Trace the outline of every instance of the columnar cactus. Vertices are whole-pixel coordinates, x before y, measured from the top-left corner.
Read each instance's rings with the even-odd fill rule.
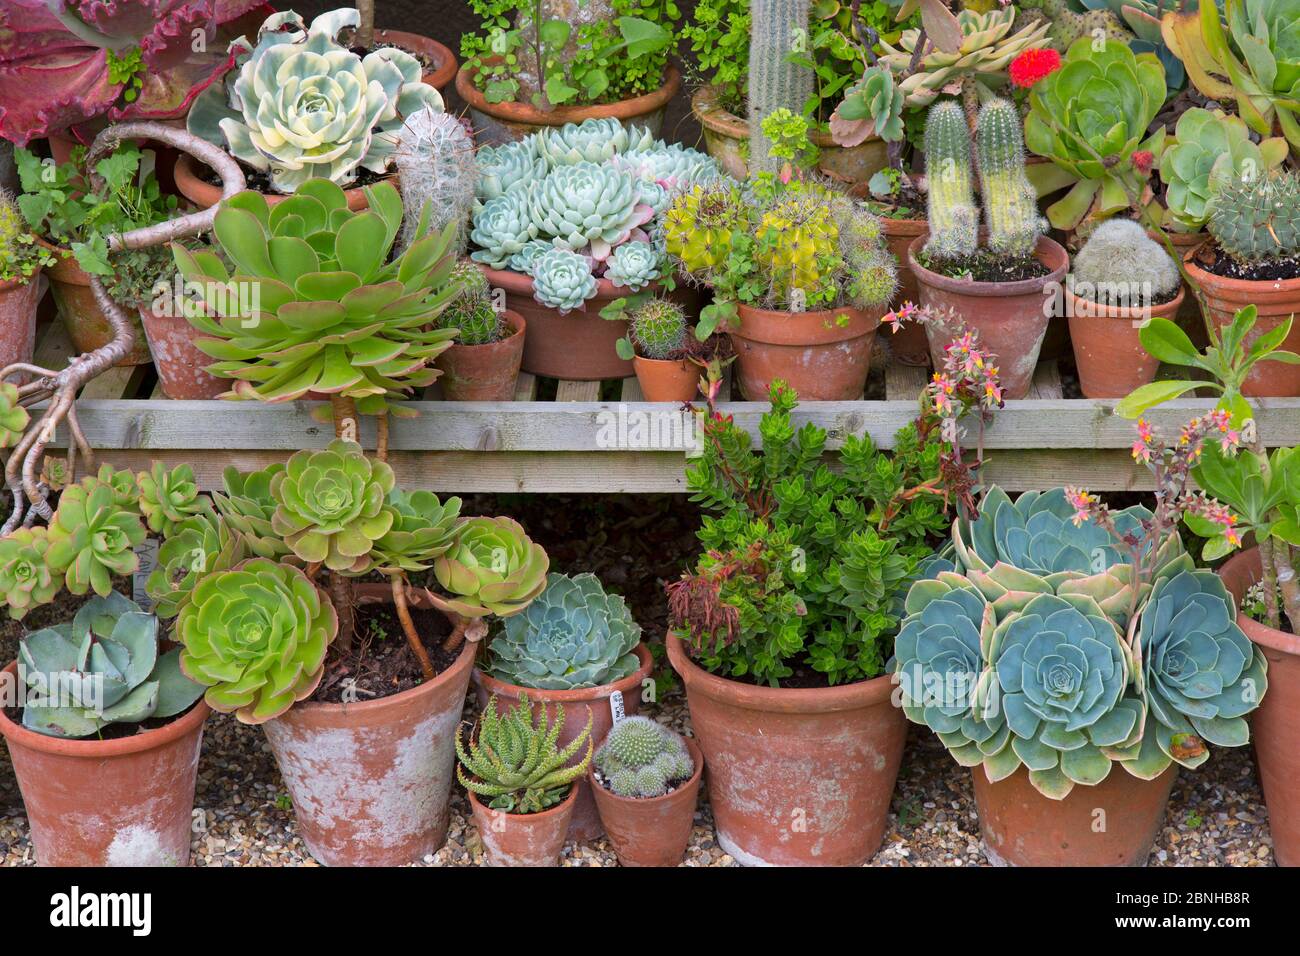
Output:
[[[976,138],[976,146],[983,204],[989,236],[988,245],[993,252],[1007,257],[1024,258],[1033,254],[1038,238],[1047,230],[1047,222],[1039,215],[1036,192],[1025,176],[1025,154],[1019,113],[1012,103],[1003,99],[992,99],[979,111]]]
[[[454,248],[459,255],[464,253],[467,241],[466,228],[476,193],[478,173],[473,143],[463,123],[456,117],[426,106],[408,118],[400,131],[400,140],[394,159],[401,181],[401,193],[404,209],[401,234],[397,246],[398,251],[404,250],[417,238],[416,231],[425,207],[430,210],[429,227],[437,233],[454,221],[457,230]]]
[[[752,0],[750,7],[751,22],[748,97],[750,144],[749,168],[752,172],[777,171],[768,151],[769,144],[761,128],[762,120],[781,107],[801,114],[805,102],[814,91],[814,75],[807,67],[791,62],[791,54],[807,49],[810,20],[810,0]]]
[[[925,247],[926,252],[941,260],[973,255],[978,247],[978,213],[974,199],[970,136],[964,111],[955,101],[945,101],[936,104],[929,110],[925,132],[925,151],[927,162],[929,239]]]

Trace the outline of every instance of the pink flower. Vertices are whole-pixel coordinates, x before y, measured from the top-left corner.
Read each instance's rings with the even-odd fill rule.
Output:
[[[1075,511],[1072,521],[1075,526],[1079,526],[1086,520],[1091,519],[1092,509],[1099,499],[1082,489],[1066,488],[1065,493],[1067,501]]]

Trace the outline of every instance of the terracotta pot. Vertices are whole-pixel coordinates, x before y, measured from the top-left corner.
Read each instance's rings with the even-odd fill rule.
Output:
[[[669,659],[685,685],[692,726],[707,763],[709,793],[720,846],[741,864],[859,866],[880,847],[907,733],[907,720],[891,702],[891,677],[826,688],[786,689],[755,686],[711,675],[690,660],[682,640],[670,635],[667,640]]]
[[[293,803],[303,841],[315,859],[329,866],[395,866],[413,862],[437,851],[444,844],[449,818],[448,806],[455,759],[454,740],[459,727],[476,646],[467,643],[455,663],[428,682],[389,697],[348,704],[303,702],[263,727]],[[358,600],[367,600],[367,594],[358,590]]]
[[[1121,398],[1134,389],[1153,381],[1161,363],[1140,344],[1139,329],[1151,318],[1174,319],[1184,300],[1185,290],[1180,287],[1177,296],[1169,302],[1148,309],[1111,307],[1076,296],[1068,288],[1064,291],[1071,339],[1082,392],[1086,398]]]
[[[705,86],[698,90],[691,98],[692,112],[703,129],[706,150],[730,176],[743,180],[748,178],[747,149],[749,130],[748,121],[717,105],[718,93],[713,87]],[[818,169],[828,177],[846,184],[864,183],[888,164],[887,147],[883,141],[873,137],[854,147],[838,146],[827,132],[812,131],[809,138],[819,149]]]
[[[23,283],[16,279],[0,283],[0,369],[16,362],[32,362],[36,329],[37,309],[44,290],[41,272],[39,269]]]
[[[642,799],[622,797],[607,789],[595,780],[594,771],[589,769],[587,781],[596,802],[602,824],[621,865],[627,867],[668,867],[678,865],[683,858],[691,835],[704,764],[702,751],[692,738],[683,738],[695,766],[694,774],[674,791],[659,797]]]
[[[1025,398],[1029,390],[1052,312],[1049,287],[1058,288],[1069,268],[1069,258],[1064,248],[1050,238],[1040,237],[1035,255],[1050,270],[1047,276],[1013,282],[980,282],[952,278],[933,272],[919,263],[918,258],[928,236],[919,236],[908,248],[908,264],[919,280],[921,304],[939,309],[953,308],[978,333],[985,348],[997,357],[1005,397],[1011,399]],[[936,368],[942,365],[944,349],[951,339],[946,330],[927,327],[932,362]]]
[[[1094,786],[1075,786],[1062,801],[1045,797],[1032,786],[1024,766],[1002,781],[990,783],[982,767],[971,772],[986,857],[994,866],[1085,867],[1144,865],[1162,825],[1168,800],[1179,769],[1175,763],[1154,780],[1141,780],[1115,764],[1103,782]]]
[[[1185,294],[1182,305],[1174,319],[1198,348],[1204,348],[1209,342],[1199,303],[1185,281],[1183,285]],[[1205,242],[1206,236],[1204,232],[1190,233],[1171,232],[1167,234],[1179,257],[1184,258],[1188,252],[1197,248]],[[1148,235],[1156,241],[1160,242],[1158,235],[1149,230]]]
[[[454,344],[436,358],[436,365],[443,373],[439,379],[444,399],[454,401],[513,401],[526,339],[526,322],[517,312],[507,310],[504,314],[506,322],[512,331],[510,336],[497,342],[477,345]]]
[[[12,722],[0,709],[0,732],[6,740],[31,829],[37,861],[44,866],[187,866],[192,835],[194,794],[203,727],[210,710],[201,698],[192,708],[163,727],[112,740],[64,739],[37,733]],[[6,666],[0,680],[20,693],[15,662]]]
[[[652,402],[683,402],[692,400],[697,396],[699,388],[698,384],[702,373],[701,367],[688,359],[675,360],[661,360],[634,356],[632,363],[645,400]]]
[[[850,308],[796,312],[768,310],[738,304],[739,326],[728,331],[737,356],[735,375],[745,397],[752,401],[766,400],[772,379],[784,379],[803,401],[837,401],[862,399],[869,370],[871,351],[883,309],[868,311]]]
[[[619,358],[616,349],[618,340],[628,334],[628,320],[609,321],[600,316],[600,310],[614,300],[626,296],[627,291],[604,279],[599,279],[597,293],[580,308],[564,314],[540,303],[533,296],[533,279],[528,275],[507,270],[496,270],[480,265],[491,286],[505,290],[506,309],[520,315],[526,322],[529,332],[524,342],[521,367],[525,372],[566,380],[583,381],[625,377],[634,374],[631,361]],[[653,291],[658,283],[646,287]]]
[[[909,265],[907,250],[915,238],[927,232],[928,224],[926,220],[881,218],[888,249],[898,262],[898,276],[899,288],[891,304],[900,305],[905,302],[919,303],[919,288],[915,275]],[[898,331],[884,336],[893,359],[902,364],[912,366],[928,366],[930,362],[929,344],[924,326],[915,322],[906,322]]]
[[[557,744],[562,747],[577,738],[586,726],[588,715],[592,718],[591,738],[593,747],[603,739],[614,723],[609,701],[615,691],[622,693],[625,715],[638,714],[643,683],[649,676],[653,668],[652,657],[643,643],[634,649],[641,664],[632,675],[616,682],[592,688],[573,690],[541,690],[525,688],[496,679],[475,668],[473,674],[480,709],[485,708],[492,694],[497,695],[499,708],[514,707],[522,694],[526,694],[531,705],[545,705],[552,720],[556,713],[555,705],[564,706],[565,723]],[[584,778],[576,783],[576,803],[569,826],[569,838],[578,842],[588,842],[599,838],[604,833],[593,797]],[[585,751],[584,747],[582,753],[575,756],[570,765],[579,763]]]
[[[1261,335],[1274,329],[1300,311],[1300,278],[1278,281],[1258,281],[1231,279],[1219,276],[1202,267],[1196,260],[1199,250],[1209,248],[1207,243],[1186,253],[1184,263],[1192,278],[1200,284],[1207,301],[1210,321],[1219,329],[1230,325],[1236,312],[1247,305],[1256,304],[1258,311],[1257,322],[1242,344],[1247,347]],[[1262,361],[1255,365],[1243,383],[1242,394],[1252,397],[1300,397],[1300,366],[1273,361]],[[1300,322],[1294,322],[1280,349],[1300,353]]]
[[[196,400],[215,399],[231,390],[233,382],[209,374],[204,369],[215,361],[200,351],[193,342],[201,333],[183,317],[159,315],[148,308],[141,307],[139,314],[162,389],[167,398],[175,400]]]
[[[538,813],[514,814],[492,809],[483,804],[475,794],[467,793],[476,825],[483,843],[486,864],[498,867],[550,867],[558,865],[577,800],[578,786],[575,782],[566,798],[560,804]]]
[[[1276,860],[1279,866],[1300,866],[1300,637],[1264,625],[1239,613],[1237,622],[1247,636],[1261,648],[1268,662],[1268,688],[1257,709],[1251,716],[1251,730],[1268,813]],[[1253,548],[1234,556],[1221,567],[1218,573],[1238,603],[1250,586],[1258,581],[1261,572],[1259,551]]]
[[[74,348],[82,354],[106,346],[113,339],[112,326],[95,299],[88,273],[81,269],[69,251],[43,243],[54,253],[58,261],[46,271],[54,300]],[[131,349],[117,367],[148,364],[151,360],[148,343],[138,316],[132,309],[125,309],[135,328],[135,340]]]
[[[451,83],[458,69],[458,63],[452,51],[445,45],[425,36],[397,30],[375,29],[374,34],[374,47],[393,46],[413,54],[422,54],[434,63],[433,68],[424,72],[421,79],[426,84],[434,87],[445,96],[447,88]]]
[[[200,210],[207,209],[221,201],[222,188],[199,177],[199,171],[207,172],[207,168],[188,154],[181,153],[175,165],[174,172],[176,186],[180,193]],[[349,209],[356,211],[368,208],[368,203],[363,187],[344,189]],[[289,197],[284,195],[264,193],[267,203],[273,206]]]
[[[658,90],[630,99],[607,104],[587,106],[558,106],[544,113],[530,104],[514,102],[490,103],[474,84],[476,71],[467,66],[456,75],[455,88],[468,107],[476,141],[481,145],[496,145],[517,141],[545,127],[554,127],[595,118],[616,118],[625,126],[634,125],[647,128],[655,138],[660,136],[666,107],[680,89],[681,76],[677,68],[670,64],[666,67],[664,83]]]

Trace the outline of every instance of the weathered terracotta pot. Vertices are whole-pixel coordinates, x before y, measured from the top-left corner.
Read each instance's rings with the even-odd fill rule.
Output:
[[[649,359],[638,355],[632,361],[644,399],[653,402],[686,402],[697,397],[702,368],[688,359],[674,360]]]
[[[718,105],[717,90],[706,86],[698,90],[691,98],[692,112],[703,129],[706,150],[730,176],[743,180],[749,177],[747,160],[749,129],[747,121]],[[838,145],[828,133],[812,131],[809,138],[819,149],[818,170],[827,176],[842,183],[851,184],[864,183],[888,164],[887,145],[877,138],[870,138],[858,146],[846,147]]]
[[[1174,300],[1148,309],[1111,307],[1078,297],[1069,289],[1064,290],[1071,339],[1082,392],[1086,398],[1121,398],[1134,389],[1153,381],[1160,364],[1142,345],[1139,336],[1140,328],[1151,318],[1174,319],[1184,300],[1185,290],[1180,288]]]
[[[483,843],[486,864],[498,867],[550,867],[558,865],[577,800],[578,786],[576,782],[567,797],[560,804],[538,813],[513,814],[488,808],[474,793],[467,793],[476,825]]]
[[[106,346],[113,338],[112,327],[107,317],[96,301],[91,287],[89,274],[82,270],[69,251],[42,243],[54,253],[58,261],[46,271],[59,313],[75,349],[82,354]],[[138,317],[133,310],[125,309],[135,326],[135,339],[132,348],[117,366],[131,366],[147,364],[151,359],[148,343]]]
[[[908,250],[908,263],[919,283],[921,304],[939,309],[954,309],[979,335],[984,347],[997,357],[1005,398],[1022,399],[1028,394],[1053,309],[1053,297],[1047,293],[1061,284],[1069,266],[1069,258],[1064,248],[1048,237],[1040,237],[1035,255],[1050,270],[1047,276],[1013,282],[980,282],[952,278],[933,272],[919,263],[918,258],[928,237],[924,235],[914,240]],[[931,325],[927,327],[932,362],[936,368],[942,365],[944,349],[951,339],[947,332]]]
[[[711,675],[690,660],[682,640],[670,635],[667,640],[669,659],[685,685],[692,726],[706,761],[709,794],[721,847],[742,864],[856,866],[870,858],[880,846],[907,733],[907,723],[902,711],[891,703],[892,679],[887,676],[848,685],[808,689],[785,689],[755,686]]]
[[[303,702],[263,726],[294,806],[300,834],[313,857],[329,866],[398,866],[436,852],[444,844],[449,818],[448,805],[455,759],[454,740],[459,727],[476,646],[467,643],[454,664],[426,683],[389,697],[348,704]]]
[[[562,315],[557,310],[541,304],[533,296],[533,279],[528,275],[507,270],[495,270],[480,265],[491,286],[505,290],[507,309],[520,315],[526,322],[529,332],[525,339],[521,367],[525,372],[566,380],[584,381],[626,377],[634,373],[631,361],[619,358],[616,351],[617,341],[628,333],[628,320],[605,320],[598,313],[612,301],[625,296],[627,292],[605,279],[598,279],[597,294],[580,308]],[[647,288],[652,290],[658,287],[656,282]]]
[[[986,856],[994,866],[1055,866],[1086,867],[1144,865],[1163,822],[1170,793],[1179,769],[1175,763],[1155,780],[1141,780],[1115,764],[1103,782],[1094,786],[1075,786],[1062,801],[1045,797],[1032,786],[1024,766],[1002,781],[990,783],[982,767],[971,771]]]
[[[44,866],[188,866],[192,833],[194,793],[203,727],[210,710],[201,698],[192,708],[161,728],[112,740],[63,739],[36,733],[12,721],[0,709],[0,731],[6,740],[31,829],[37,861]],[[18,687],[16,663],[10,663],[0,677],[8,688]]]
[[[526,322],[517,312],[507,310],[503,315],[512,333],[508,337],[493,343],[474,345],[454,344],[436,358],[436,365],[443,373],[438,380],[445,400],[457,401],[513,401],[526,340]]]
[[[594,770],[589,769],[587,781],[596,802],[602,824],[621,865],[627,867],[666,867],[678,865],[683,858],[691,835],[704,764],[702,751],[692,738],[683,738],[695,766],[694,774],[674,791],[659,797],[642,799],[622,797],[607,789],[595,780]]]
[[[139,314],[162,389],[167,398],[175,400],[196,400],[215,399],[232,389],[233,381],[211,375],[204,369],[215,361],[200,351],[193,342],[200,334],[191,323],[181,316],[160,315],[142,306]]]
[[[898,262],[898,276],[899,288],[891,304],[896,306],[906,302],[919,303],[919,288],[915,275],[910,267],[907,252],[910,245],[917,237],[926,233],[928,229],[928,221],[921,219],[894,219],[880,217],[888,249]],[[884,336],[893,359],[902,364],[912,366],[928,366],[930,362],[929,344],[924,326],[915,322],[906,322],[898,331]]]
[[[1267,808],[1276,861],[1281,866],[1300,866],[1300,637],[1264,625],[1239,613],[1237,622],[1247,636],[1261,648],[1268,662],[1268,689],[1251,718],[1251,730]],[[1259,551],[1253,548],[1232,557],[1217,572],[1236,600],[1240,601],[1251,585],[1258,581],[1261,573]]]
[[[451,83],[458,69],[458,63],[452,51],[442,43],[422,35],[397,30],[375,29],[374,34],[374,47],[393,46],[413,54],[422,54],[433,62],[433,68],[424,72],[421,78],[424,83],[434,87],[445,96],[447,88]]]
[[[588,715],[592,717],[591,738],[593,750],[614,725],[609,700],[616,691],[622,694],[625,715],[638,714],[643,683],[654,669],[650,653],[643,643],[634,650],[641,664],[632,675],[617,682],[592,688],[573,690],[541,690],[525,688],[492,678],[476,666],[473,675],[480,710],[486,707],[491,695],[496,694],[499,708],[514,707],[519,701],[520,695],[526,694],[531,705],[546,705],[549,718],[555,719],[557,703],[564,708],[565,724],[557,742],[561,748],[577,738],[586,726]],[[599,838],[604,833],[591,791],[584,779],[576,782],[576,803],[569,826],[569,838],[578,842],[588,842]],[[570,765],[579,763],[586,751],[584,747],[581,753],[576,754]]]
[[[221,187],[200,178],[199,170],[208,171],[200,163],[188,154],[181,153],[175,165],[174,172],[176,186],[180,193],[200,210],[206,209],[220,202],[222,194]],[[345,188],[345,195],[349,209],[356,211],[367,208],[368,202],[363,187]],[[263,193],[268,204],[274,206],[289,196],[270,193]]]
[[[16,362],[32,362],[36,330],[37,310],[44,288],[40,269],[24,282],[15,279],[0,283],[0,369]]]
[[[735,374],[744,396],[751,401],[766,400],[771,381],[783,378],[803,401],[837,401],[861,399],[870,367],[870,358],[877,327],[884,310],[867,311],[850,308],[796,312],[767,310],[738,304],[739,326],[727,330],[737,355]]]
[[[1258,312],[1257,322],[1242,344],[1247,347],[1261,335],[1274,329],[1300,311],[1300,278],[1281,281],[1250,281],[1221,277],[1202,267],[1195,258],[1202,249],[1208,249],[1208,243],[1187,253],[1184,262],[1189,273],[1200,285],[1206,297],[1210,320],[1219,330],[1230,325],[1236,312],[1247,305],[1256,304]],[[1261,361],[1254,366],[1243,383],[1242,394],[1253,397],[1300,397],[1300,366],[1273,361]],[[1300,322],[1294,322],[1280,349],[1293,352],[1300,351]]]
[[[634,125],[647,128],[655,138],[661,135],[666,106],[680,89],[681,76],[677,68],[669,63],[665,72],[664,83],[658,90],[630,99],[607,104],[587,106],[558,106],[544,113],[528,103],[511,102],[490,103],[474,84],[476,71],[467,66],[456,75],[455,89],[468,106],[476,141],[481,145],[496,145],[517,141],[545,127],[554,127],[595,118],[615,118],[625,126]]]

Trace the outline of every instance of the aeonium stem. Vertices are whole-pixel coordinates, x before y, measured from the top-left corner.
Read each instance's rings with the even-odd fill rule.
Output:
[[[397,615],[410,647],[420,666],[426,681],[433,680],[437,673],[412,619],[406,597],[407,584],[403,574],[393,574],[389,577]]]
[[[336,642],[339,652],[345,655],[351,652],[355,630],[355,599],[352,579],[331,570],[329,577],[329,594],[338,616],[339,627]],[[331,414],[336,438],[354,442],[358,440],[358,425],[355,401],[347,396],[335,394],[330,397]]]

